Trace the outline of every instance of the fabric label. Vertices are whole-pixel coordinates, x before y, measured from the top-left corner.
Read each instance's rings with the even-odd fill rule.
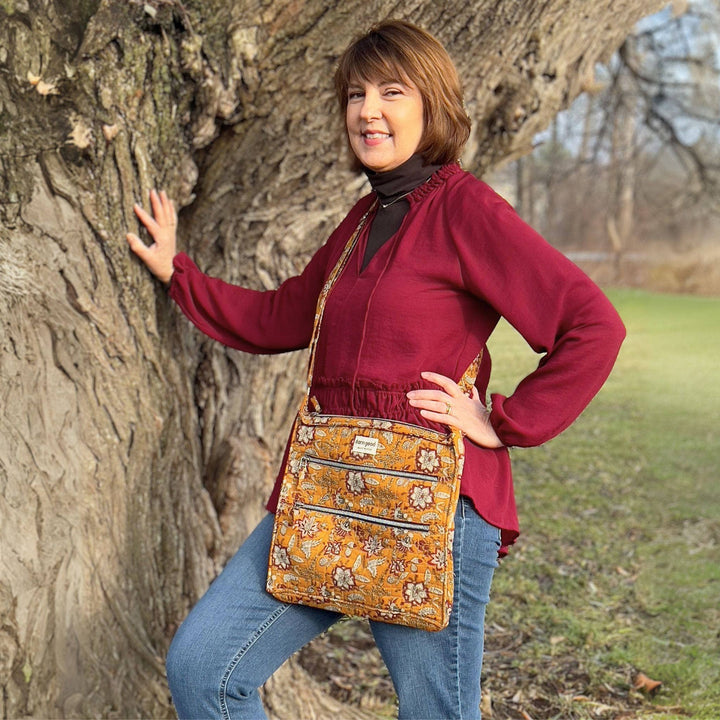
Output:
[[[375,455],[377,452],[379,440],[375,438],[357,435],[354,439],[351,451],[354,454],[360,454]]]

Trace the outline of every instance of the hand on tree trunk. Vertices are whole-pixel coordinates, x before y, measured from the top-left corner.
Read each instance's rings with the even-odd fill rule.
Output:
[[[140,205],[134,204],[134,211],[155,242],[148,247],[136,234],[128,233],[126,237],[131,249],[146,265],[152,274],[165,283],[169,283],[173,273],[173,259],[176,253],[176,238],[177,214],[173,203],[164,191],[158,193],[154,190],[150,190],[150,201],[153,215],[149,215]]]

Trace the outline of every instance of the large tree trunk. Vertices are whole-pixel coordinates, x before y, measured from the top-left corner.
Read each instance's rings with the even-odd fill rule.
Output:
[[[270,288],[300,268],[361,191],[361,181],[344,168],[344,145],[331,91],[332,64],[352,35],[389,13],[421,23],[444,40],[460,68],[476,127],[464,162],[477,173],[530,147],[532,136],[592,81],[594,62],[607,57],[639,17],[664,5],[661,0],[528,0],[441,2],[348,0],[333,7],[319,0],[86,0],[3,0],[0,4],[0,393],[0,717],[157,717],[171,714],[162,661],[174,629],[263,511],[304,375],[305,354],[258,359],[223,349],[192,330],[124,244],[127,229],[138,230],[130,207],[154,186],[167,188],[181,206],[182,245],[207,272],[257,288]],[[312,712],[298,709],[304,683],[291,671],[288,683],[267,689],[268,704],[286,716],[348,717],[327,701],[316,701]]]

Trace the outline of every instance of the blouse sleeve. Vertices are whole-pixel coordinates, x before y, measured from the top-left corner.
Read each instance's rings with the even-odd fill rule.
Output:
[[[520,219],[511,207],[483,183],[481,197],[466,197],[466,206],[458,216],[460,230],[456,244],[466,287],[489,304],[517,330],[537,353],[544,353],[536,369],[520,382],[511,396],[493,394],[490,420],[499,438],[507,446],[536,446],[559,434],[575,420],[598,391],[610,373],[625,335],[624,325],[612,305],[602,292],[582,271]]]
[[[186,254],[180,252],[173,260],[174,269],[169,291],[171,297],[195,326],[208,336],[232,348],[256,354],[274,354],[308,347],[311,338],[317,300],[326,278],[341,252],[347,237],[360,215],[357,205],[336,229],[325,244],[317,251],[302,273],[287,280],[274,291],[257,291],[241,287],[204,274]]]

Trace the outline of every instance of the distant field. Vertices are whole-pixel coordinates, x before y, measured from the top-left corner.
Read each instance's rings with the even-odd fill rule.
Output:
[[[490,693],[495,718],[582,718],[720,718],[720,299],[652,294],[638,291],[609,292],[628,328],[628,338],[610,380],[578,422],[559,438],[538,449],[513,451],[517,492],[523,536],[497,574],[489,616],[485,687]],[[509,392],[537,360],[511,328],[503,326],[492,337],[493,391]],[[664,684],[650,699],[630,687],[638,671]]]

